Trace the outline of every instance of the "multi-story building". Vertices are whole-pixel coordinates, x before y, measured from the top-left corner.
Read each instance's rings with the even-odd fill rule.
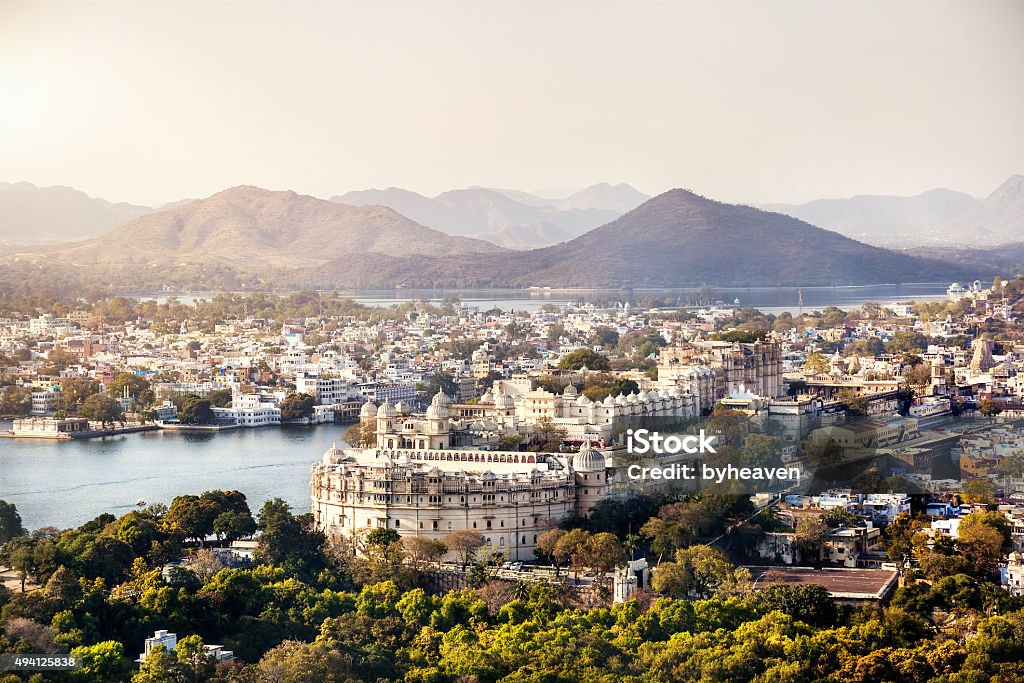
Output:
[[[576,454],[540,453],[455,446],[447,397],[439,393],[422,415],[402,414],[391,404],[364,406],[363,419],[376,425],[376,448],[342,450],[332,446],[312,468],[311,483],[314,519],[323,532],[354,537],[378,527],[390,527],[402,535],[422,536],[439,541],[456,530],[473,530],[482,535],[489,550],[504,553],[509,560],[532,560],[539,534],[571,516],[587,516],[596,504],[609,495],[609,469],[604,455],[587,445]]]
[[[695,397],[699,409],[706,412],[717,402],[732,394],[747,393],[770,398],[784,395],[781,344],[773,342],[738,343],[697,339],[693,341],[679,341],[661,349],[658,364],[658,384],[665,388],[676,387]]]

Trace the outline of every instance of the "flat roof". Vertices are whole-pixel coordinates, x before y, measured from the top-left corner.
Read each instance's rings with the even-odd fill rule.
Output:
[[[882,599],[894,586],[898,579],[899,573],[895,569],[822,568],[779,566],[744,566],[750,573],[754,588],[760,585],[790,585],[813,584],[824,586],[833,598],[862,599]]]

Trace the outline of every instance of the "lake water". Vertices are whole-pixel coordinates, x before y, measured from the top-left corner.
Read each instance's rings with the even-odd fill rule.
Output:
[[[339,294],[369,306],[384,306],[422,299],[436,304],[451,296],[459,296],[464,304],[484,310],[492,309],[536,311],[546,304],[561,306],[582,302],[597,303],[636,301],[647,296],[670,299],[674,305],[686,305],[697,301],[699,289],[695,288],[672,288],[644,289],[588,289],[566,290],[557,289],[429,290],[396,289],[392,290],[339,290]],[[796,314],[800,312],[800,299],[802,291],[804,313],[834,305],[844,309],[858,308],[869,301],[884,304],[911,300],[934,301],[945,299],[949,283],[907,283],[860,286],[814,287],[713,288],[715,300],[731,304],[738,298],[741,306],[750,306],[775,314],[787,311]],[[176,297],[180,302],[191,304],[198,299],[213,297],[212,293],[195,293]],[[171,297],[161,294],[142,296],[162,302]]]
[[[63,528],[79,525],[106,511],[119,516],[134,508],[138,499],[169,504],[175,495],[198,494],[211,489],[234,489],[245,493],[254,514],[266,499],[280,497],[289,503],[297,513],[310,511],[309,468],[336,439],[340,444],[347,425],[323,425],[312,427],[274,427],[233,430],[206,434],[154,431],[98,439],[63,441],[0,438],[0,498],[16,505],[27,529],[51,525]],[[0,430],[10,430],[10,423],[0,422]]]

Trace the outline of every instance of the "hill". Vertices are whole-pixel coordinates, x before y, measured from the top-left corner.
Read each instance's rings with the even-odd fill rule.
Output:
[[[973,243],[996,244],[1019,242],[1024,234],[1024,175],[1017,174],[1009,178],[980,203],[952,222],[951,229],[955,234],[968,237]]]
[[[53,256],[81,263],[122,263],[213,262],[230,265],[244,270],[310,267],[330,259],[368,253],[390,256],[434,256],[500,252],[500,248],[483,241],[447,235],[418,224],[387,208],[377,206],[361,207],[348,206],[286,191],[272,191],[242,185],[208,197],[135,219],[100,238],[57,252]]]
[[[308,274],[312,283],[355,286],[356,282],[416,285],[596,287],[641,286],[662,287],[710,284],[725,286],[789,286],[874,284],[902,282],[943,281],[988,276],[990,272],[870,246],[785,215],[713,201],[685,190],[673,190],[653,198],[620,218],[565,243],[541,249],[462,259],[425,259],[411,265],[407,259],[383,260],[354,269],[351,261],[327,263]]]
[[[911,197],[875,195],[862,195],[844,199],[821,199],[802,204],[774,204],[760,205],[762,209],[786,214],[855,239],[880,246],[903,246],[909,244],[931,244],[947,242],[950,238],[949,224],[979,204],[978,200],[966,194],[946,189],[936,189]]]
[[[0,183],[0,241],[23,244],[46,241],[73,241],[98,236],[134,218],[152,212],[153,208],[123,203],[113,203],[93,197],[71,187],[39,187],[27,182]]]
[[[448,191],[432,198],[399,188],[357,191],[334,197],[330,200],[357,206],[377,205],[388,207],[421,224],[449,234],[484,239],[508,248],[523,249],[546,246],[572,238],[618,217],[622,213],[613,209],[588,207],[587,203],[624,201],[618,194],[608,197],[594,192],[595,197],[582,196],[576,199],[573,206],[550,205],[541,197],[525,197],[525,202],[513,198],[501,191],[478,187]]]

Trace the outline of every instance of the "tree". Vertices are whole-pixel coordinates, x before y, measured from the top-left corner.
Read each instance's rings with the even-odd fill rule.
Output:
[[[30,415],[32,403],[31,391],[26,388],[15,386],[10,386],[0,392],[0,415],[7,415],[19,417]]]
[[[589,540],[589,546],[587,550],[587,563],[597,571],[602,577],[609,572],[616,566],[626,561],[626,554],[621,544],[614,534],[603,532],[593,535]]]
[[[686,568],[674,562],[661,562],[655,569],[652,576],[652,586],[654,590],[665,595],[677,598],[685,597],[690,585],[690,575]]]
[[[538,419],[534,430],[540,440],[539,449],[542,452],[557,452],[560,448],[567,435],[567,431],[562,427],[556,424],[551,417],[545,416]]]
[[[288,683],[306,683],[310,681],[316,681],[320,683],[349,683],[357,679],[352,656],[336,648],[324,643],[308,643],[291,640],[287,640],[266,653],[255,667],[255,680],[259,682]]]
[[[86,398],[78,410],[78,415],[91,421],[100,422],[103,426],[122,420],[123,415],[120,403],[114,399],[104,394],[96,393]]]
[[[258,517],[258,528],[262,531],[256,548],[255,557],[258,562],[279,566],[302,576],[315,576],[324,566],[326,559],[322,551],[325,539],[322,533],[314,529],[311,514],[293,515],[289,505],[279,498],[264,502]]]
[[[813,353],[808,355],[804,366],[803,367],[804,373],[813,376],[827,374],[830,370],[830,365],[828,360],[822,353]]]
[[[17,573],[20,580],[21,592],[25,592],[26,581],[28,577],[34,570],[34,548],[31,540],[26,537],[18,537],[4,545],[3,549],[7,564]]]
[[[399,533],[390,527],[385,527],[381,526],[375,528],[366,535],[365,542],[366,546],[375,546],[386,547],[401,540]]]
[[[442,541],[430,539],[424,536],[409,536],[401,539],[408,557],[414,568],[418,571],[422,571],[429,563],[439,561],[447,551],[447,547]]]
[[[349,443],[358,448],[371,448],[375,446],[377,437],[376,432],[376,426],[373,420],[369,420],[365,422],[358,422],[351,427],[345,434],[344,439]]]
[[[917,352],[922,352],[927,349],[928,341],[926,336],[922,333],[911,330],[903,330],[895,333],[892,340],[885,344],[886,352],[894,354]]]
[[[720,588],[732,588],[743,578],[738,576],[732,563],[722,551],[707,545],[699,545],[677,551],[676,562],[686,571],[689,581],[689,586],[699,595],[705,597],[709,596]]]
[[[553,550],[553,555],[562,562],[567,564],[576,572],[577,578],[580,569],[586,566],[589,558],[591,537],[589,533],[581,529],[572,529],[560,537]]]
[[[214,414],[210,400],[194,396],[185,397],[181,407],[178,412],[178,419],[182,424],[193,425],[202,425],[211,423],[214,418]]]
[[[130,663],[125,657],[123,644],[116,641],[104,641],[93,645],[76,647],[71,650],[71,656],[75,657],[77,664],[76,668],[71,675],[71,680],[92,683],[107,683],[114,681],[126,680],[130,670]]]
[[[293,392],[287,395],[280,405],[281,417],[283,421],[287,421],[304,419],[313,415],[316,399],[309,394]]]
[[[194,495],[175,496],[167,513],[161,522],[167,530],[187,539],[193,539],[202,544],[205,538],[213,533],[213,524],[219,513],[218,507],[212,500],[204,499]]]
[[[559,528],[553,528],[545,531],[538,535],[536,546],[536,553],[540,559],[544,559],[555,567],[557,577],[560,569],[560,563],[554,552],[559,540],[564,536],[566,532]]]
[[[0,549],[9,541],[24,534],[25,530],[22,524],[22,520],[15,504],[0,500]]]
[[[814,626],[829,628],[836,624],[837,610],[835,602],[825,587],[816,584],[788,585],[776,584],[761,587],[751,593],[746,599],[747,604],[762,613],[769,613],[777,610]]]
[[[243,512],[228,510],[216,516],[212,525],[212,531],[224,541],[230,543],[241,538],[251,536],[256,530],[256,524],[251,514],[247,510]]]
[[[215,670],[216,661],[214,656],[207,652],[202,638],[197,635],[190,635],[178,641],[175,648],[177,667],[181,680],[187,683],[203,683],[210,680]]]
[[[579,370],[585,367],[590,370],[595,370],[606,371],[611,369],[610,363],[606,357],[590,349],[582,348],[574,351],[561,358],[558,367],[562,370]]]
[[[468,566],[472,561],[477,551],[486,544],[485,538],[479,533],[475,531],[467,529],[454,531],[446,536],[443,542],[448,549],[455,553],[461,563],[464,572]]]
[[[964,484],[962,491],[962,497],[964,502],[971,504],[992,504],[995,499],[995,492],[993,484],[985,479],[972,479]]]
[[[1002,407],[998,404],[990,399],[986,399],[979,400],[978,408],[980,412],[992,422],[996,416],[1003,412]]]
[[[106,386],[106,393],[113,398],[119,398],[125,395],[126,391],[128,396],[135,399],[142,405],[147,405],[153,403],[154,395],[149,381],[145,378],[130,372],[118,372]]]
[[[96,394],[99,390],[99,381],[74,377],[65,377],[60,380],[61,393],[60,408],[71,413],[75,412],[80,404],[89,396]]]
[[[804,514],[799,517],[796,526],[794,542],[801,551],[814,565],[820,561],[820,552],[828,532],[828,527],[819,516],[811,514]]]
[[[131,678],[132,683],[179,683],[180,679],[177,672],[175,655],[166,649],[164,645],[160,644],[153,647],[140,667],[140,671]]]

